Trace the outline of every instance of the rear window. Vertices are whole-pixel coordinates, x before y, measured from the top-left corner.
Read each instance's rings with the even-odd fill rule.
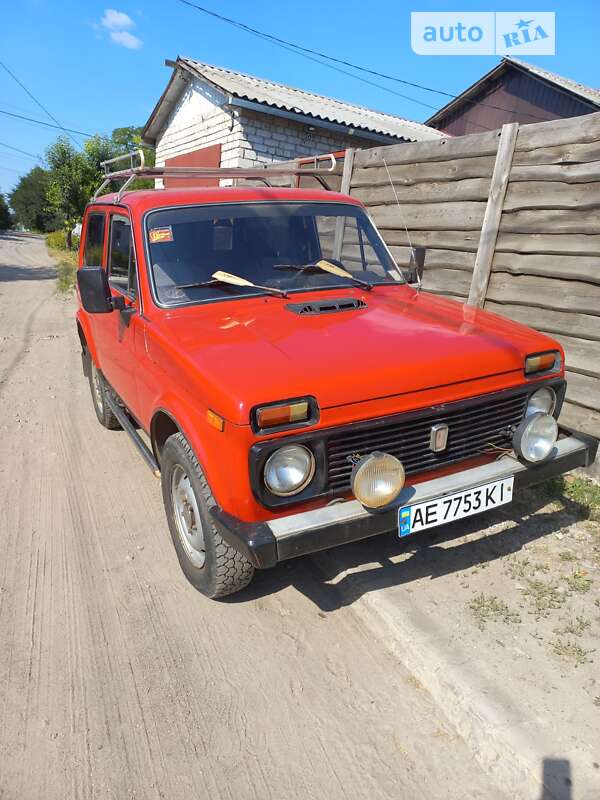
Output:
[[[83,263],[87,266],[103,266],[103,248],[105,225],[105,213],[91,213],[88,217]]]

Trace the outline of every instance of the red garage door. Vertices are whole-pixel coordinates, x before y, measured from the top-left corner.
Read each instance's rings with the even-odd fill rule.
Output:
[[[170,158],[165,160],[165,166],[188,167],[219,167],[221,160],[221,144],[216,144]],[[199,179],[167,178],[164,180],[165,188],[186,187],[197,185],[214,186],[218,185],[218,179]]]

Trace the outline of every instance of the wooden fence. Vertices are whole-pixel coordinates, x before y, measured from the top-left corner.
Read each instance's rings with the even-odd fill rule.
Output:
[[[600,436],[600,113],[587,116],[520,126],[512,124],[495,131],[433,141],[387,146],[347,152],[341,186],[365,203],[399,263],[408,264],[409,244],[427,247],[424,288],[501,314],[555,336],[565,348],[568,384],[567,399],[560,420],[573,427]]]

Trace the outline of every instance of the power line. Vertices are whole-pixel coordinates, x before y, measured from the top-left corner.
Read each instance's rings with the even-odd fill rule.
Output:
[[[437,106],[432,105],[425,102],[401,93],[395,90],[381,84],[362,77],[328,63],[318,58],[298,52],[292,48],[294,46],[289,46],[275,42],[271,42],[282,49],[286,50],[313,62],[355,79],[389,93],[431,109],[437,110]],[[270,36],[258,33],[254,35],[267,41],[270,41]],[[186,0],[180,0],[181,3]]]
[[[87,137],[93,137],[94,134],[87,133],[65,127],[61,125],[53,125],[53,124],[38,120],[25,116],[17,114],[0,109],[0,113],[5,115],[47,127],[62,130],[67,133],[73,133]]]
[[[0,65],[38,106],[44,111],[47,115],[58,127],[64,131],[78,148],[82,147],[81,143],[76,140],[71,134],[59,121],[32,93],[2,61],[0,61]]]
[[[41,157],[15,147],[6,143],[0,142],[0,146],[7,148],[28,157],[40,161],[44,161]]]
[[[371,75],[429,92],[439,94],[452,99],[456,99],[460,96],[449,92],[406,80],[395,76],[380,72],[346,60],[337,58],[311,48],[307,48],[290,41],[259,30],[237,20],[227,17],[188,0],[177,0],[182,4],[188,6],[205,14],[276,45],[335,70],[341,73],[418,104],[435,110],[439,110],[437,106],[431,105],[412,97],[398,93],[380,84],[366,80],[352,73],[336,68],[331,64],[320,61],[310,56],[317,56],[327,61],[331,61]],[[480,102],[481,106],[514,114],[513,110],[486,103]],[[526,112],[519,112],[533,119],[545,121],[544,117]]]

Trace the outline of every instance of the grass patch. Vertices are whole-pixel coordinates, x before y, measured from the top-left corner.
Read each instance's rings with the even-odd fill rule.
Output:
[[[531,561],[527,558],[520,559],[517,558],[509,560],[507,567],[507,571],[512,578],[522,578],[531,573]]]
[[[547,583],[539,579],[527,579],[525,588],[522,591],[524,596],[528,599],[530,606],[532,612],[542,616],[547,616],[550,610],[561,608],[567,598],[567,594],[559,590],[559,585],[553,582]]]
[[[49,246],[49,251],[53,258],[57,259],[57,278],[58,288],[60,292],[67,292],[73,289],[75,285],[78,259],[78,255],[77,251],[58,250]]]
[[[482,592],[473,598],[469,604],[470,609],[477,625],[482,631],[485,627],[486,623],[493,620],[497,621],[501,621],[507,624],[518,624],[522,621],[520,615],[516,612],[510,610],[506,603],[495,596],[487,596]]]
[[[574,570],[571,574],[565,578],[567,584],[570,590],[574,592],[583,593],[588,592],[592,584],[592,579],[588,577],[586,573],[581,570]]]
[[[587,663],[592,663],[592,659],[587,657],[596,651],[584,649],[577,641],[565,639],[557,639],[552,646],[554,653],[559,656],[573,662],[576,667]]]
[[[600,487],[590,480],[572,475],[558,476],[550,479],[542,484],[541,489],[550,500],[564,504],[566,500],[579,505],[589,510],[589,518],[600,522]]]
[[[521,559],[513,557],[508,560],[507,567],[507,571],[510,576],[515,579],[523,578],[535,575],[536,572],[540,572],[544,573],[548,572],[550,568],[548,564],[540,562],[533,562],[527,557]]]
[[[572,562],[577,560],[577,558],[575,554],[570,551],[562,551],[559,555],[560,560],[564,562]]]
[[[554,632],[558,635],[572,635],[580,637],[591,625],[591,621],[580,615],[579,615],[574,619],[569,620],[563,627],[554,629]]]

